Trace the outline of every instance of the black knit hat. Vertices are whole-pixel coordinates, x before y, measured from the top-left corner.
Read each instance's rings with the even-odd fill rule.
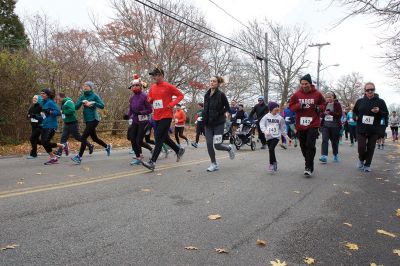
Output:
[[[307,74],[303,76],[300,80],[300,82],[303,80],[308,81],[311,85],[312,83],[311,75],[309,74]]]
[[[51,96],[51,92],[50,89],[46,88],[44,88],[40,91],[44,93],[49,97]]]

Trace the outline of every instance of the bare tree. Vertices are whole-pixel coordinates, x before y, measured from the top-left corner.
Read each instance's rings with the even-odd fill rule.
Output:
[[[363,77],[359,73],[353,72],[353,73],[342,76],[338,81],[336,85],[332,90],[336,95],[341,104],[345,107],[349,107],[350,105],[355,103],[357,99],[363,96],[363,89],[362,85],[363,83]]]

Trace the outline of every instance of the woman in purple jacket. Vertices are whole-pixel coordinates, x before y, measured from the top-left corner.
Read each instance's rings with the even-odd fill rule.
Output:
[[[128,113],[129,119],[132,119],[131,131],[130,139],[132,143],[134,150],[136,156],[131,163],[131,165],[140,165],[143,158],[142,151],[142,147],[148,144],[143,141],[145,134],[146,130],[146,126],[149,122],[149,118],[152,111],[152,106],[147,100],[147,95],[142,91],[143,85],[138,75],[134,75],[134,79],[129,87],[133,93],[129,100],[130,104]]]

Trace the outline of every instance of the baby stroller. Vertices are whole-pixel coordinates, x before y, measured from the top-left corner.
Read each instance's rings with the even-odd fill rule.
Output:
[[[233,144],[234,143],[234,139],[232,133],[232,127],[233,123],[230,121],[226,121],[224,129],[223,140],[229,140],[230,144]]]
[[[250,146],[252,151],[256,150],[255,131],[256,127],[257,127],[255,122],[248,119],[244,119],[242,123],[238,126],[238,128],[236,132],[236,136],[231,137],[236,148],[238,150],[244,145],[248,145]]]

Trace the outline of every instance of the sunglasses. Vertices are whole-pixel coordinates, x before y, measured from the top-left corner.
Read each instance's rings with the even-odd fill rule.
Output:
[[[373,89],[366,89],[365,92],[374,92],[375,91],[374,87]]]

